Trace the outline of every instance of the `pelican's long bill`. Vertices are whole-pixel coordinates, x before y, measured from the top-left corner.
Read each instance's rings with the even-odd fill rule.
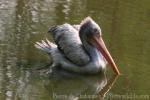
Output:
[[[106,47],[104,42],[101,36],[99,39],[98,37],[94,36],[93,39],[97,48],[102,54],[110,65],[115,73],[118,75],[120,75],[120,73],[114,61]]]

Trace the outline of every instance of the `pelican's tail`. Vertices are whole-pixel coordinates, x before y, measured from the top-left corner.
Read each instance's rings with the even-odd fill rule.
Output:
[[[50,53],[51,53],[52,48],[56,47],[56,45],[52,43],[47,39],[45,41],[43,40],[40,42],[36,42],[35,46],[36,48],[49,54]]]

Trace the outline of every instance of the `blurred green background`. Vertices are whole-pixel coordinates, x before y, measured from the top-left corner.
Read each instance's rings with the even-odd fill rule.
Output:
[[[0,0],[0,100],[53,100],[57,99],[64,100],[61,98],[53,98],[54,93],[63,94],[70,93],[74,96],[68,100],[73,100],[81,94],[88,93],[94,94],[95,89],[93,84],[102,83],[100,78],[91,77],[86,80],[86,78],[68,79],[63,79],[63,77],[59,79],[50,79],[43,77],[38,76],[37,74],[33,75],[30,71],[23,69],[26,68],[31,68],[43,65],[49,63],[49,59],[47,55],[45,55],[40,52],[34,47],[34,43],[48,37],[51,41],[52,39],[50,35],[46,34],[49,27],[53,25],[62,24],[66,22],[73,24],[79,24],[85,17],[90,16],[99,24],[102,30],[103,37],[107,47],[111,53],[117,64],[122,74],[118,79],[115,84],[107,94],[116,95],[114,94],[123,95],[137,95],[137,98],[132,98],[132,100],[139,100],[150,99],[150,55],[150,0]],[[107,80],[112,76],[112,72],[108,66],[107,75]],[[104,99],[109,100],[120,100],[119,97],[110,98],[106,96]],[[88,83],[92,82],[92,88],[88,88],[87,82]],[[146,95],[146,98],[139,96]],[[106,81],[105,78],[102,82]],[[124,98],[126,100],[130,98]]]

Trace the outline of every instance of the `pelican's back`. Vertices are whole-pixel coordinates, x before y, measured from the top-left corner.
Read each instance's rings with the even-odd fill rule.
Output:
[[[84,65],[88,63],[90,59],[88,55],[85,50],[84,50],[80,39],[79,36],[78,30],[74,28],[74,27],[69,24],[64,24],[62,25],[56,26],[51,28],[50,31],[51,32],[55,42],[56,42],[57,45],[59,50],[60,50],[64,53],[65,57],[71,61],[72,62],[78,65]]]

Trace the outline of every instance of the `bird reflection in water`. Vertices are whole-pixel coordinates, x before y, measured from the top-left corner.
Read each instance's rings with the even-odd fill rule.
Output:
[[[111,88],[112,88],[118,77],[119,76],[113,75],[109,80],[104,73],[100,73],[99,75],[81,75],[74,73],[67,72],[63,70],[57,70],[50,78],[50,80],[48,84],[46,86],[46,90],[47,88],[50,94],[54,100],[92,100],[104,100],[102,99],[107,98],[107,94]]]

